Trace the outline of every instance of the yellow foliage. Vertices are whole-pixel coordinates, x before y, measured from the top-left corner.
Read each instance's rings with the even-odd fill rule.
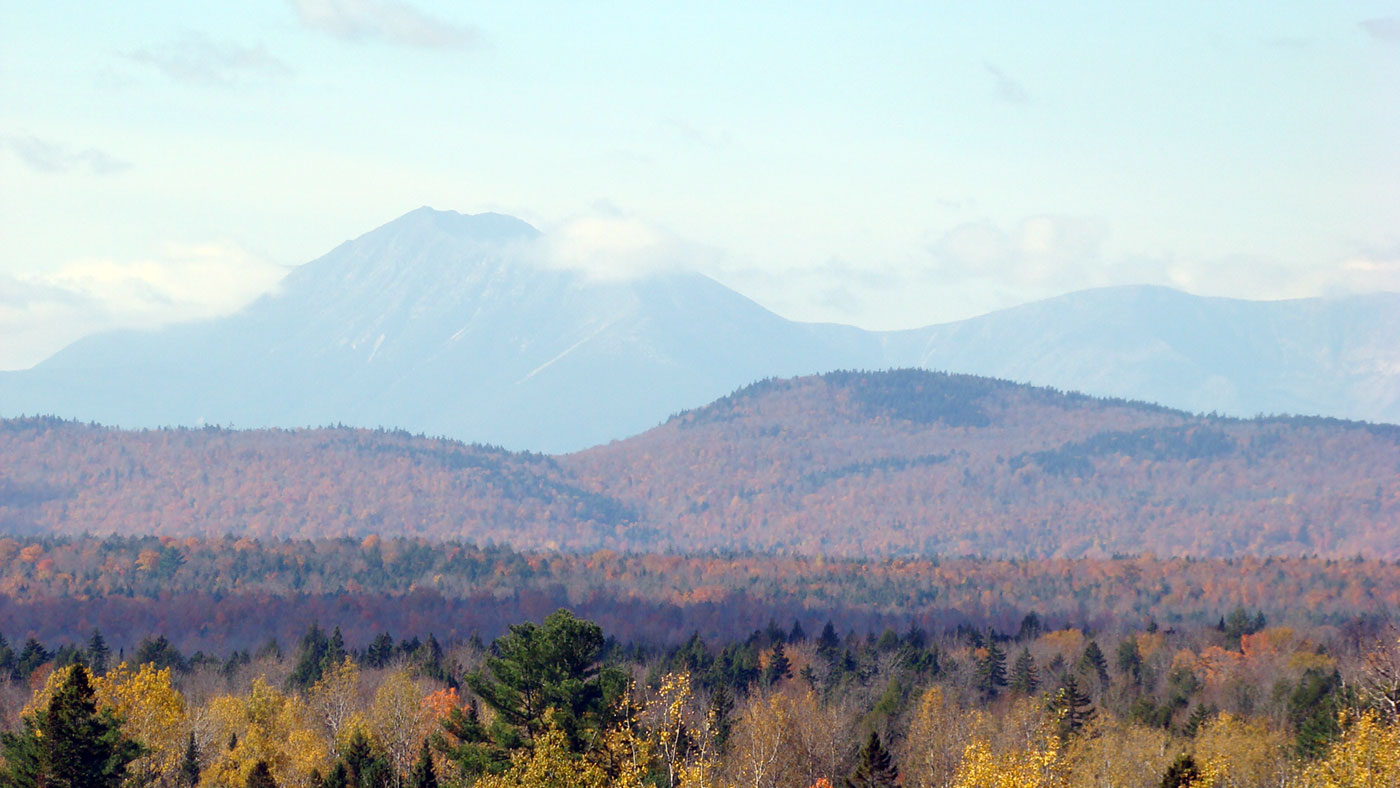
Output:
[[[1075,786],[1125,787],[1142,785],[1144,775],[1161,775],[1173,760],[1167,749],[1169,736],[1165,731],[1112,719],[1101,713],[1088,727],[1067,746],[1065,757],[1069,784]]]
[[[131,764],[129,769],[139,785],[161,774],[173,778],[183,755],[187,730],[184,697],[173,688],[171,668],[157,669],[149,662],[133,673],[125,662],[94,680],[93,685],[99,706],[111,708],[123,719],[123,730],[129,736],[149,748],[149,752]]]
[[[1346,725],[1342,738],[1331,745],[1324,757],[1305,768],[1299,782],[1300,788],[1351,788],[1355,786],[1372,786],[1389,788],[1400,785],[1400,725],[1382,723],[1375,712],[1368,711]]]
[[[610,730],[604,738],[603,750],[594,757],[579,756],[569,751],[566,734],[555,724],[551,714],[547,729],[537,738],[532,752],[518,752],[512,756],[511,766],[502,774],[484,776],[474,784],[474,788],[643,788],[646,762],[650,754],[649,747],[625,728]]]
[[[248,774],[259,760],[267,761],[279,786],[294,788],[309,785],[309,775],[314,768],[324,772],[329,764],[328,751],[305,706],[299,698],[281,693],[259,678],[254,680],[249,694],[244,697],[223,696],[210,701],[210,712],[216,753],[201,778],[201,788],[234,788],[245,784]],[[226,745],[234,734],[238,739],[231,750]]]
[[[1068,785],[1065,766],[1061,758],[1059,742],[1055,736],[1047,735],[1039,747],[994,753],[987,742],[979,738],[968,744],[949,788],[1061,788]]]
[[[1195,738],[1195,759],[1201,771],[1203,788],[1244,788],[1256,786],[1282,784],[1288,771],[1290,739],[1284,732],[1271,729],[1261,721],[1253,721],[1225,712],[1217,715],[1202,725]]]
[[[1041,635],[1037,642],[1046,647],[1054,650],[1066,657],[1075,656],[1083,649],[1085,641],[1084,635],[1080,630],[1071,628],[1049,632]]]

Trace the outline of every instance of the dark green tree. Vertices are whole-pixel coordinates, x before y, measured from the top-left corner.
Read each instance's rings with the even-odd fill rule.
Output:
[[[1325,751],[1328,745],[1340,736],[1341,730],[1338,721],[1338,712],[1341,707],[1342,680],[1338,671],[1327,672],[1314,668],[1306,670],[1288,699],[1288,715],[1295,732],[1295,747],[1298,754],[1305,758],[1317,757]]]
[[[1028,648],[1023,648],[1012,667],[1010,679],[1010,689],[1014,692],[1024,695],[1030,695],[1035,693],[1039,685],[1039,679],[1037,669],[1033,658]]]
[[[1096,640],[1090,640],[1085,649],[1077,666],[1077,671],[1082,675],[1087,676],[1091,675],[1096,676],[1101,684],[1107,684],[1109,680],[1107,661]]]
[[[845,788],[896,788],[898,775],[892,758],[882,745],[877,732],[872,731],[865,745],[861,750],[856,768],[844,781]]]
[[[734,701],[732,696],[724,685],[719,685],[714,689],[710,700],[709,709],[714,721],[714,737],[717,748],[723,753],[727,747],[733,729],[733,719]]]
[[[437,738],[436,746],[446,757],[456,763],[459,773],[470,782],[484,774],[500,772],[509,763],[505,753],[522,743],[518,740],[501,742],[494,741],[480,721],[477,703],[473,700],[464,708],[453,708],[441,722],[445,735]]]
[[[975,686],[986,700],[994,699],[999,693],[1001,688],[1008,685],[1005,651],[998,645],[994,636],[989,632],[984,649],[985,653],[978,658],[974,678]]]
[[[1205,724],[1210,718],[1216,714],[1217,710],[1212,706],[1204,704],[1197,704],[1187,718],[1182,728],[1183,734],[1188,737],[1194,738],[1198,732],[1201,726]]]
[[[785,678],[789,678],[792,674],[790,661],[785,652],[782,640],[774,643],[772,653],[764,670],[763,679],[764,684],[771,686],[775,685]]]
[[[287,681],[289,687],[304,690],[310,687],[320,679],[326,666],[331,644],[330,640],[317,624],[313,623],[302,637],[298,645],[296,660],[292,671]]]
[[[422,743],[418,756],[410,772],[407,783],[408,788],[438,788],[438,783],[429,746],[426,738]]]
[[[24,719],[20,732],[0,734],[0,752],[4,758],[4,766],[0,768],[0,783],[10,788],[116,788],[124,782],[127,765],[142,754],[143,747],[122,735],[120,719],[108,711],[98,711],[86,666],[76,665],[70,669],[44,709]]]
[[[1181,754],[1170,764],[1160,783],[1161,788],[1190,788],[1200,779],[1200,772],[1193,758],[1186,754]]]
[[[338,761],[334,766],[331,771],[321,782],[321,788],[351,788],[348,771],[343,761]]]
[[[510,632],[493,643],[494,656],[486,657],[486,671],[477,670],[466,677],[468,687],[498,714],[494,726],[516,730],[529,748],[547,726],[546,711],[553,709],[554,722],[563,730],[574,752],[582,752],[593,734],[606,728],[612,721],[618,699],[625,693],[627,675],[616,666],[602,666],[599,662],[605,639],[598,624],[577,618],[563,608],[547,617],[541,626],[529,623],[510,626]],[[505,734],[497,731],[492,737],[500,742]]]
[[[1058,731],[1061,738],[1066,740],[1078,732],[1095,717],[1096,712],[1087,693],[1080,689],[1073,673],[1064,675],[1061,685],[1050,700],[1050,711],[1058,716]]]
[[[86,652],[86,662],[93,675],[99,676],[106,673],[110,650],[99,630],[95,628],[89,640]]]
[[[199,749],[192,730],[188,737],[186,748],[180,764],[178,775],[178,785],[182,788],[194,788],[198,784],[201,773],[201,765]]]
[[[246,788],[278,788],[274,779],[267,761],[258,760],[249,774],[245,783]]]
[[[392,636],[386,632],[377,635],[366,650],[364,657],[364,662],[367,667],[376,668],[386,668],[393,659],[395,646]]]
[[[1121,641],[1117,648],[1116,659],[1116,667],[1120,673],[1130,677],[1134,685],[1140,685],[1142,680],[1143,660],[1135,637],[1130,636]]]

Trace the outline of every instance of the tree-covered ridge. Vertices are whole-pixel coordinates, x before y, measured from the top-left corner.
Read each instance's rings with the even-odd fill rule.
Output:
[[[1109,623],[1092,630],[1053,627],[1032,614],[1009,630],[977,625],[930,631],[915,624],[859,634],[832,626],[768,625],[728,640],[691,637],[676,645],[620,643],[595,623],[562,609],[511,625],[495,642],[396,639],[387,631],[362,642],[312,626],[294,647],[188,655],[142,648],[133,661],[114,662],[101,636],[51,651],[31,639],[24,653],[43,652],[11,681],[0,675],[0,774],[9,786],[369,787],[524,788],[806,788],[830,786],[961,788],[988,786],[1387,786],[1400,782],[1400,731],[1394,675],[1400,668],[1400,630],[1375,623],[1350,629],[1280,626],[1241,608],[1214,625],[1167,628]],[[1008,677],[1004,661],[1011,652],[1019,654]]]
[[[275,538],[363,537],[375,533],[510,544],[522,549],[682,552],[739,550],[804,555],[1070,557],[1144,553],[1224,557],[1246,554],[1400,557],[1400,428],[1307,418],[1228,419],[1190,415],[1140,403],[1102,400],[972,376],[898,370],[763,381],[631,439],[556,458],[389,432],[342,429],[276,431],[168,430],[125,432],[43,418],[0,422],[0,531],[18,534],[153,534],[176,537],[234,535]]]
[[[772,618],[832,619],[847,628],[877,628],[910,619],[932,629],[982,621],[1007,629],[1032,609],[1054,626],[1128,619],[1171,626],[1212,622],[1240,605],[1262,611],[1276,622],[1332,625],[1354,616],[1400,610],[1400,564],[1389,561],[1255,558],[1208,560],[1154,558],[998,560],[964,558],[857,560],[793,556],[519,552],[510,548],[372,536],[362,540],[274,540],[143,537],[0,539],[0,632],[32,634],[47,640],[80,639],[95,625],[126,648],[152,633],[166,633],[180,648],[245,648],[274,636],[285,642],[316,620],[346,620],[346,637],[366,638],[379,629],[407,626],[429,631],[433,620],[450,621],[453,629],[436,631],[442,637],[494,636],[511,621],[568,605],[626,639],[681,640],[696,630],[710,637],[733,637]]]

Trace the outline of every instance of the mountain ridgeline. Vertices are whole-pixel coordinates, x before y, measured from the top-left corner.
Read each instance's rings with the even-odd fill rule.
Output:
[[[0,416],[51,415],[130,428],[169,426],[301,427],[334,424],[390,428],[524,450],[568,452],[636,435],[683,409],[698,407],[752,381],[857,368],[943,369],[1238,416],[1287,412],[1400,423],[1400,294],[1269,302],[1198,297],[1159,287],[1120,287],[1074,293],[954,323],[890,333],[788,321],[701,274],[667,271],[618,282],[551,265],[540,232],[522,221],[498,214],[464,215],[422,207],[291,271],[277,291],[222,319],[85,337],[32,369],[0,373]]]
[[[99,534],[316,538],[391,534],[572,551],[698,552],[744,550],[800,555],[901,556],[1093,557],[1141,553],[1227,557],[1247,554],[1400,557],[1400,427],[1310,417],[1241,419],[1196,416],[1150,404],[1072,394],[987,378],[906,369],[762,380],[630,439],[568,455],[546,456],[392,432],[345,428],[235,431],[215,428],[125,431],[48,418],[0,421],[0,530],[17,534]]]

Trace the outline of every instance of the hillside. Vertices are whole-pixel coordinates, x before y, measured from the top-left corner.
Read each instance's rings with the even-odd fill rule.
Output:
[[[703,275],[672,270],[627,280],[606,280],[545,264],[543,235],[526,223],[500,214],[465,215],[422,207],[294,269],[273,292],[225,318],[86,337],[29,370],[0,372],[0,417],[51,415],[130,428],[210,425],[295,428],[335,424],[395,429],[532,451],[568,452],[632,436],[755,380],[856,368],[916,367],[969,373],[1245,417],[1261,413],[1299,413],[1400,423],[1400,295],[1260,302],[1198,297],[1158,287],[1125,287],[1079,292],[954,323],[891,333],[789,321]]]
[[[572,455],[548,457],[392,433],[345,429],[285,431],[173,430],[126,432],[47,419],[9,420],[0,429],[0,527],[9,533],[291,537],[405,535],[509,544],[521,549],[665,551],[755,550],[814,555],[887,555],[1094,556],[1150,552],[1162,555],[1302,555],[1400,557],[1400,427],[1318,419],[1234,419],[1198,417],[1143,403],[1091,398],[984,378],[903,370],[877,373],[846,372],[757,383],[633,438]]]

